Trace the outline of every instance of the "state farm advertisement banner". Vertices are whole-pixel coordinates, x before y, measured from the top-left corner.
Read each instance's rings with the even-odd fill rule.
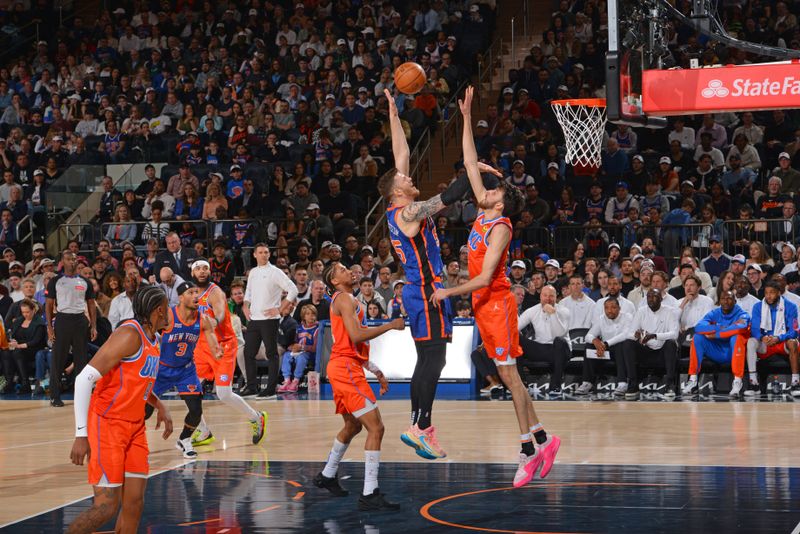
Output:
[[[800,108],[800,62],[780,62],[745,66],[729,66],[680,70],[644,70],[642,84],[643,112],[653,115],[677,115],[742,110],[762,110],[788,108]]]

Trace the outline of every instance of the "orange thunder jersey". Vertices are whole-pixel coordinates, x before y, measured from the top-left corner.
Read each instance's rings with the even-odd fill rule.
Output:
[[[235,333],[231,321],[229,311],[219,323],[215,330],[218,341],[222,344],[231,339],[235,339]],[[199,306],[198,311],[211,317],[215,318],[213,309],[208,302],[210,294],[217,285],[211,282],[199,298]],[[207,343],[204,336],[200,336],[198,344],[207,347]]]
[[[487,221],[484,212],[480,212],[474,223],[468,239],[468,271],[471,279],[477,277],[482,271],[484,259],[487,250],[491,232],[496,225],[504,225],[513,231],[512,225],[508,217],[501,217]],[[487,289],[491,292],[510,289],[511,285],[506,272],[506,268],[508,256],[508,248],[506,248],[492,275],[490,284]]]
[[[346,328],[342,317],[331,313],[330,315],[333,344],[330,358],[333,359],[337,357],[349,357],[364,361],[369,360],[369,344],[366,342],[357,344],[352,341]],[[365,311],[356,299],[356,313],[359,325],[363,328],[366,328],[366,316]],[[337,292],[332,296],[331,303],[331,309],[336,298],[343,294],[341,292]]]
[[[118,328],[135,328],[141,339],[141,347],[136,354],[123,358],[120,362],[98,381],[91,398],[90,409],[102,417],[133,422],[144,421],[145,405],[157,376],[160,356],[159,335],[153,342],[148,338],[141,326],[135,319],[124,321]]]

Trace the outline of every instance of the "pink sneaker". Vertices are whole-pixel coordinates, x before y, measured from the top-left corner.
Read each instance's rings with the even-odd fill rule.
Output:
[[[514,478],[513,485],[516,488],[522,487],[531,481],[542,462],[543,456],[540,451],[537,451],[535,455],[529,456],[522,452],[519,453],[519,464]]]
[[[285,390],[286,392],[293,393],[298,391],[299,385],[299,379],[295,378],[288,384]]]
[[[289,392],[290,390],[291,382],[289,379],[285,378],[282,384],[277,387],[276,392],[281,393]]]
[[[445,458],[447,454],[440,445],[436,436],[436,431],[434,426],[431,426],[421,431],[422,435],[421,440],[424,445],[427,445],[426,452],[431,453],[437,458]]]
[[[538,448],[538,456],[542,456],[542,468],[540,472],[540,478],[544,479],[552,468],[555,461],[556,455],[559,449],[561,441],[559,437],[552,434],[545,443]]]

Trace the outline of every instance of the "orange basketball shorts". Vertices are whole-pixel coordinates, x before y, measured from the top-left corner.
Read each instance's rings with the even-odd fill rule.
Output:
[[[487,355],[498,362],[505,362],[510,359],[516,358],[523,354],[519,341],[519,337],[516,302],[513,295],[507,290],[501,293],[491,294],[489,298],[474,301],[473,305],[476,324],[479,330]]]
[[[337,414],[351,414],[357,418],[376,408],[376,398],[366,378],[361,362],[355,358],[342,356],[338,357],[332,354],[327,367],[327,376],[332,388]]]
[[[223,356],[219,359],[214,358],[210,353],[206,342],[198,343],[195,352],[195,363],[198,377],[205,380],[214,380],[215,385],[220,386],[231,386],[235,370],[238,347],[238,340],[234,337],[229,339],[219,341],[223,349]]]
[[[88,466],[88,481],[92,486],[115,487],[123,484],[125,477],[146,478],[149,472],[148,454],[149,450],[146,436],[144,419],[136,422],[105,418],[90,410],[87,426],[90,454]]]

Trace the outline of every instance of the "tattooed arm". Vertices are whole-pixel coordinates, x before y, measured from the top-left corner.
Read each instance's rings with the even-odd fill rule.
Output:
[[[418,222],[434,215],[445,207],[440,195],[437,195],[425,201],[418,201],[404,207],[400,213],[400,217],[404,222],[409,223]]]

